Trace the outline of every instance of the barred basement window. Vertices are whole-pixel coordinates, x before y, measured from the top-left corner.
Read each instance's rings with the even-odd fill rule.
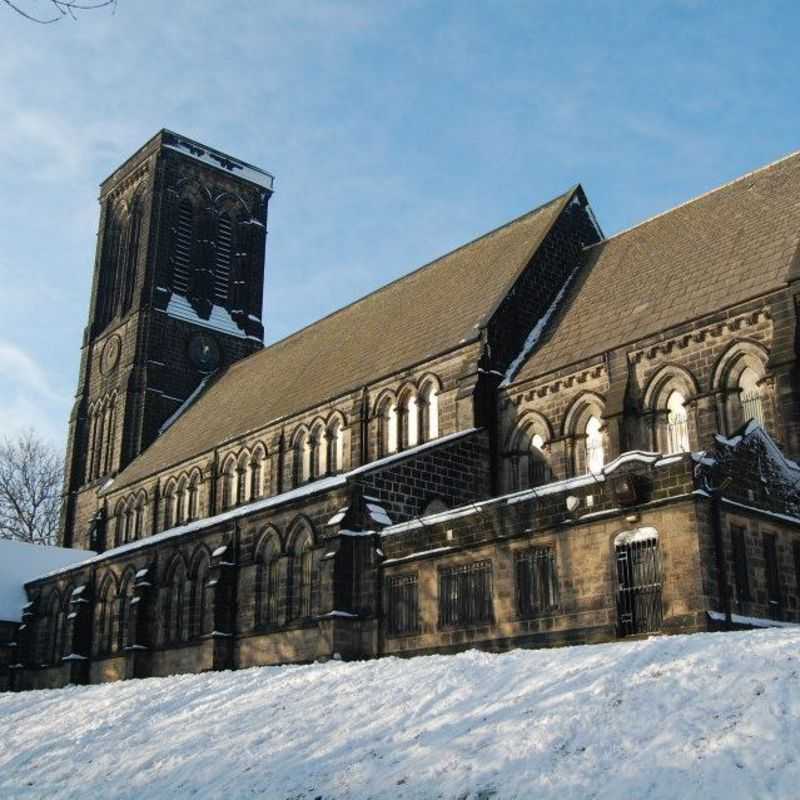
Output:
[[[418,583],[417,574],[392,577],[388,579],[388,630],[390,634],[399,635],[419,632],[418,609]]]
[[[492,561],[483,561],[440,570],[439,576],[439,625],[443,627],[493,623],[492,570]]]
[[[555,550],[550,546],[533,548],[517,554],[515,562],[517,601],[518,613],[522,616],[532,616],[544,613],[557,607],[558,603],[558,582],[556,570]]]
[[[731,536],[734,564],[735,576],[736,596],[739,603],[751,600],[749,582],[749,575],[747,559],[747,554],[744,528],[731,525]]]

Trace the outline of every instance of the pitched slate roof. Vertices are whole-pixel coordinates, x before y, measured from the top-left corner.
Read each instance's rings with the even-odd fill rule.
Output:
[[[280,341],[230,366],[154,443],[134,460],[114,481],[112,491],[205,452],[230,439],[262,427],[272,421],[305,410],[477,338],[481,329],[533,256],[547,233],[578,187],[389,284]]]
[[[800,153],[795,153],[588,248],[588,261],[568,298],[540,340],[540,344],[517,374],[514,383],[528,380],[747,300],[784,286],[800,240]]]

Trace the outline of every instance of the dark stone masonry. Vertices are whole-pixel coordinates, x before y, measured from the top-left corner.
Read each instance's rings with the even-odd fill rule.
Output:
[[[798,337],[800,214],[800,155],[790,156],[607,239],[579,186],[273,345],[263,347],[262,301],[271,174],[164,129],[101,184],[98,246],[74,407],[70,418],[60,546],[78,549],[74,562],[28,580],[18,618],[0,621],[0,688],[17,690],[283,663],[586,643],[626,637],[800,622],[800,511]]]

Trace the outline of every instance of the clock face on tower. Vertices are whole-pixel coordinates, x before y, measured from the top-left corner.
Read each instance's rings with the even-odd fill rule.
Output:
[[[216,340],[210,335],[203,333],[195,333],[190,340],[188,351],[190,361],[198,369],[205,372],[212,372],[218,367],[220,360],[220,349]]]

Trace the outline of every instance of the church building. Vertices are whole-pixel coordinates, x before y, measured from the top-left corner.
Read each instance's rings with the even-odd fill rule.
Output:
[[[607,238],[580,185],[265,348],[262,308],[271,174],[171,131],[161,130],[102,183],[94,276],[69,432],[60,542],[76,556],[25,580],[19,617],[0,628],[0,688],[24,689],[286,663],[563,645],[656,634],[800,623],[800,342],[800,153],[796,153]]]

